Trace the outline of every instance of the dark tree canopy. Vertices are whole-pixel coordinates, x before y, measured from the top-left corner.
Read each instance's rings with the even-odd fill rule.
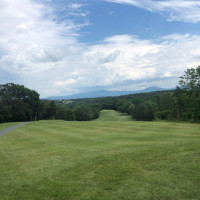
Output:
[[[19,121],[26,121],[37,120],[38,114],[39,99],[39,95],[36,91],[28,89],[22,85],[15,84],[11,83],[7,83],[9,84],[0,85],[0,122]]]

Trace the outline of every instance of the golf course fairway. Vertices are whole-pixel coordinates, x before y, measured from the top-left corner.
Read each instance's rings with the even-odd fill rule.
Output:
[[[196,200],[200,199],[200,124],[161,122],[140,122],[132,121],[126,116],[120,116],[116,111],[102,111],[101,116],[98,120],[86,122],[73,122],[57,120],[41,121],[35,122],[18,128],[7,134],[0,137],[0,200],[148,200],[152,199],[165,200]]]

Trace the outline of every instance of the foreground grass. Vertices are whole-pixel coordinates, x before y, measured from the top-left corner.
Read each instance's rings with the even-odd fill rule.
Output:
[[[196,124],[153,122],[98,121],[84,122],[44,121],[40,121],[21,127],[6,135],[0,137],[0,200],[41,200],[88,200],[127,200],[164,199],[168,200],[183,199],[200,199],[200,125]]]

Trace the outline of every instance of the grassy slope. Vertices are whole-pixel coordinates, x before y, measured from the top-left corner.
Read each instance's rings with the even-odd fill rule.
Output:
[[[89,122],[40,121],[29,125],[21,127],[6,135],[0,137],[0,200],[30,200],[34,199],[51,200],[85,200],[89,199],[94,200],[127,200],[164,199],[168,200],[173,199],[200,199],[200,130],[200,125],[194,124],[174,123],[119,121],[105,121],[98,120]]]

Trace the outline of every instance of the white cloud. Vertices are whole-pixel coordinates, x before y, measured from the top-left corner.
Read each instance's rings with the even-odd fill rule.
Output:
[[[169,0],[161,1],[163,0],[158,1],[150,0],[104,0],[110,2],[123,4],[127,4],[135,6],[148,10],[152,12],[156,12],[163,13],[167,15],[168,21],[180,21],[192,23],[196,23],[200,22],[200,1],[198,0]]]
[[[95,45],[82,44],[77,39],[79,33],[80,25],[71,20],[67,20],[63,23],[55,22],[53,15],[52,10],[42,4],[35,3],[30,0],[1,0],[0,13],[0,73],[1,83],[12,82],[23,84],[32,89],[36,90],[44,97],[54,95],[65,95],[80,92],[80,88],[102,87],[115,90],[120,89],[132,90],[154,84],[167,88],[175,86],[177,79],[187,67],[197,67],[200,63],[200,58],[199,54],[200,50],[200,36],[180,35],[176,34],[160,38],[156,40],[143,40],[138,37],[130,35],[117,35],[107,38]]]
[[[142,40],[135,37],[124,35],[120,35],[107,38],[103,44],[91,46],[83,53],[84,66],[88,66],[88,71],[90,71],[90,77],[88,81],[88,86],[94,85],[101,86],[109,85],[113,88],[113,84],[122,83],[128,81],[132,81],[136,83],[135,86],[142,82],[149,80],[154,80],[159,79],[159,85],[162,85],[162,80],[163,78],[176,79],[180,76],[187,67],[194,67],[198,66],[200,59],[196,56],[200,49],[196,44],[200,42],[200,37],[187,35],[173,35],[155,40]],[[177,82],[170,82],[165,86],[166,80],[163,87],[174,87]],[[106,62],[102,62],[102,60],[106,60]],[[134,89],[133,87],[128,89]],[[117,89],[116,85],[115,91]]]
[[[54,21],[54,14],[52,8],[31,0],[1,0],[0,13],[0,70],[2,74],[3,80],[0,82],[10,82],[8,74],[15,76],[15,82],[24,82],[37,90],[39,87],[39,92],[44,93],[51,91],[50,89],[42,91],[43,90],[39,81],[44,81],[41,79],[50,79],[43,82],[44,88],[47,83],[50,88],[51,79],[56,79],[51,72],[57,70],[60,72],[65,69],[70,68],[72,63],[71,60],[78,60],[78,57],[81,46],[77,41],[78,31],[84,25],[75,23],[71,20],[65,20],[65,22],[59,22]],[[58,76],[58,73],[54,74]],[[3,76],[4,72],[5,76]]]
[[[90,13],[87,11],[82,11],[81,8],[85,6],[84,4],[74,3],[70,4],[69,3],[67,15],[70,16],[79,17],[82,16],[80,17],[85,17]]]
[[[84,6],[83,4],[73,3],[74,4],[70,4],[69,7],[69,8],[73,9],[77,10],[75,9],[79,9]]]
[[[55,86],[65,86],[70,85],[76,82],[78,80],[76,80],[72,78],[68,79],[70,80],[62,81],[57,81],[55,84]]]

